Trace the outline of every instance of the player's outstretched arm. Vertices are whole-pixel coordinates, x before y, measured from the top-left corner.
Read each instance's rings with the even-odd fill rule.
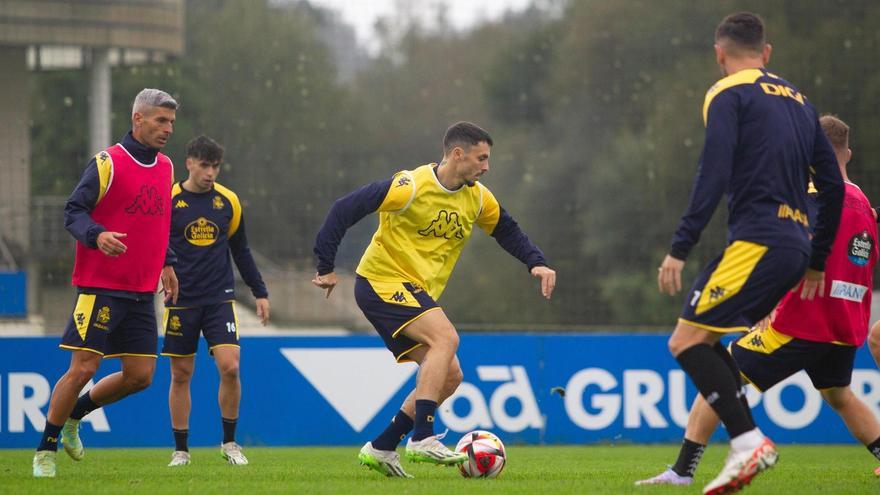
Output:
[[[818,211],[814,233],[811,243],[812,250],[809,264],[809,268],[817,272],[824,271],[826,259],[831,250],[840,220],[844,195],[844,187],[843,180],[834,151],[820,125],[817,121],[814,143],[814,155],[811,162],[814,172],[812,178],[818,193],[816,197]],[[805,285],[809,280],[805,279]]]
[[[95,222],[90,215],[97,203],[100,195],[100,180],[96,160],[92,159],[86,168],[78,184],[67,200],[64,211],[65,229],[78,241],[91,248],[99,248],[97,241],[98,236],[107,229]]]
[[[477,225],[496,240],[503,249],[526,265],[530,273],[536,276],[534,269],[538,267],[549,268],[543,253],[536,245],[532,243],[513,218],[498,202],[492,193],[484,186],[480,185],[483,189],[483,203],[480,215],[477,220]],[[555,271],[549,270],[552,274],[552,285],[555,285]],[[549,272],[539,271],[549,278]]]
[[[542,296],[549,300],[555,287],[556,281],[556,272],[547,266],[535,266],[530,271],[531,274],[541,280],[541,290]]]
[[[265,326],[268,324],[270,316],[270,306],[268,298],[256,298],[255,303],[256,309],[256,313],[259,318],[262,325]]]
[[[416,192],[416,186],[409,172],[403,170],[390,179],[369,184],[335,201],[317,235],[313,251],[317,259],[317,272],[312,281],[316,286],[326,290],[326,297],[329,297],[338,280],[335,271],[335,258],[339,245],[347,229],[372,212],[404,211],[411,202]]]
[[[687,209],[681,218],[673,235],[669,254],[679,260],[686,260],[691,250],[698,242],[702,232],[711,219],[717,206],[727,189],[732,172],[738,137],[738,99],[732,92],[722,92],[713,98],[708,108],[705,139]]]
[[[338,280],[337,276],[334,271],[323,275],[316,273],[312,281],[313,284],[322,289],[326,290],[325,298],[329,298],[330,295],[337,284]]]
[[[96,246],[104,255],[115,258],[127,251],[127,246],[119,239],[124,239],[128,234],[108,231],[103,231],[96,236]]]
[[[797,285],[793,290],[797,290],[799,286],[801,299],[812,300],[815,296],[822,297],[824,293],[824,271],[818,271],[811,268],[808,268],[803,278],[802,283]]]
[[[339,245],[347,230],[367,215],[379,210],[384,204],[390,193],[393,178],[387,180],[373,183],[362,187],[336,200],[330,210],[316,237],[313,251],[317,259],[317,272],[322,275],[334,272],[335,258]]]
[[[658,269],[658,286],[659,290],[662,294],[675,295],[680,291],[682,286],[681,281],[681,276],[685,263],[685,261],[668,254],[663,261],[661,265]]]
[[[232,258],[237,267],[242,278],[251,290],[252,293],[256,300],[265,299],[268,311],[268,291],[265,283],[250,251],[245,228],[244,216],[239,209],[238,221],[236,230],[230,234],[228,243]],[[263,322],[264,327],[267,323]]]
[[[179,284],[173,266],[167,265],[162,269],[161,279],[162,289],[165,295],[164,299],[165,303],[171,300],[172,304],[176,304],[177,302],[179,291]]]

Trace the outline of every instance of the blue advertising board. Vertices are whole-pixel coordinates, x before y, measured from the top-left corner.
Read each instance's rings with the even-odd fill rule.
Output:
[[[461,339],[459,354],[465,381],[438,411],[438,431],[448,428],[453,436],[475,429],[492,430],[508,443],[553,444],[679,442],[695,390],[666,349],[666,335],[629,335],[465,334]],[[244,386],[237,440],[244,445],[355,445],[365,442],[384,428],[414,386],[417,367],[413,364],[397,365],[376,336],[337,337],[242,337],[241,379]],[[0,446],[10,448],[35,447],[43,427],[52,386],[67,368],[69,353],[57,347],[58,338],[0,338]],[[755,419],[764,432],[778,443],[854,443],[843,423],[814,390],[805,374],[799,374],[764,394],[749,392]],[[169,359],[160,356],[153,384],[147,390],[89,414],[82,425],[86,446],[174,446],[166,401],[170,378]],[[218,445],[222,433],[217,399],[218,373],[202,342],[197,357],[193,381],[190,443],[195,446]],[[880,417],[880,375],[866,349],[859,350],[853,380],[853,390]],[[105,360],[95,380],[119,370],[119,360]],[[550,390],[565,389],[564,396]]]
[[[0,270],[0,317],[25,317],[27,314],[27,282],[26,272],[22,271],[4,271]]]

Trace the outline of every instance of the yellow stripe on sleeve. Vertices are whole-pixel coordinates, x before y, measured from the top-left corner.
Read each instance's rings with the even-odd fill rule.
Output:
[[[704,101],[703,112],[704,125],[708,124],[708,110],[713,99],[719,94],[725,90],[735,86],[755,83],[759,78],[763,76],[763,72],[758,69],[746,69],[738,72],[722,79],[717,82],[708,90]]]
[[[106,194],[112,182],[113,174],[113,164],[112,159],[107,151],[103,151],[95,155],[95,157],[99,180],[99,192],[96,204],[100,202]]]
[[[232,209],[232,217],[230,221],[228,234],[226,235],[230,238],[235,234],[241,222],[242,210],[241,204],[238,197],[234,192],[218,183],[214,184],[215,189],[229,201]]]
[[[488,188],[478,182],[478,186],[481,192],[481,209],[476,222],[478,226],[491,236],[500,218],[501,207],[498,201]]]
[[[415,181],[412,174],[408,171],[401,171],[393,176],[391,185],[387,194],[377,211],[382,212],[402,212],[410,205],[415,195],[416,188]]]

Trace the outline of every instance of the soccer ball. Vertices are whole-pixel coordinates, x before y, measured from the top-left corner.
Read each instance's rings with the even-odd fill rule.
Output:
[[[506,463],[506,454],[504,445],[496,435],[486,431],[477,430],[464,435],[456,446],[455,451],[468,454],[468,461],[459,465],[460,474],[467,478],[494,478],[500,474]]]

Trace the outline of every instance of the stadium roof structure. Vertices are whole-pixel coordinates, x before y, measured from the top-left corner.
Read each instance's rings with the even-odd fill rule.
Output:
[[[13,46],[28,47],[28,68],[41,69],[81,67],[89,65],[89,52],[94,49],[108,49],[111,64],[135,64],[165,61],[170,56],[180,56],[184,50],[184,0],[0,0],[0,46]]]
[[[183,55],[185,0],[0,0],[0,78],[0,167],[0,239],[6,248],[0,258],[0,270],[28,266],[27,259],[9,260],[12,254],[27,258],[32,244],[40,245],[40,241],[31,237],[32,224],[30,188],[30,123],[27,93],[31,71],[56,69],[86,69],[90,72],[89,95],[89,154],[111,145],[111,66],[159,63]],[[34,267],[28,269],[28,292],[33,293],[38,284]],[[29,314],[33,308],[34,297],[29,297]]]

